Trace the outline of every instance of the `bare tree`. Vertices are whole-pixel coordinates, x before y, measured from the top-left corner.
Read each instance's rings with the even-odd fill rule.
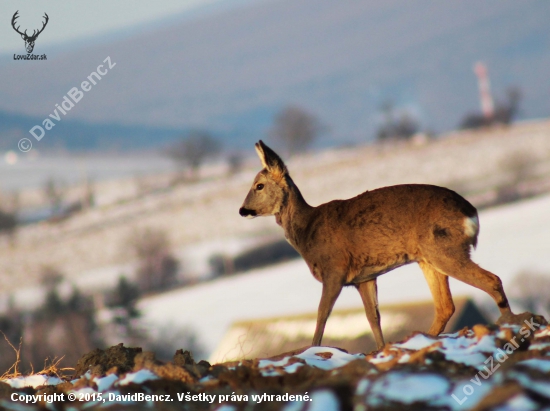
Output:
[[[15,246],[16,238],[16,230],[19,223],[18,216],[21,210],[20,197],[20,192],[15,189],[7,198],[6,202],[2,195],[0,199],[3,205],[0,209],[0,234],[6,234],[9,242],[12,247]]]
[[[520,88],[516,86],[511,86],[506,91],[506,96],[505,100],[499,103],[496,108],[494,117],[496,123],[506,124],[510,124],[518,114],[520,110],[519,106],[522,98],[523,94]]]
[[[477,112],[468,113],[464,116],[459,125],[461,129],[472,129],[491,126],[495,124],[501,124],[508,125],[516,118],[520,110],[520,104],[523,94],[520,88],[516,86],[511,86],[506,91],[506,96],[504,100],[497,102],[493,116],[489,117]]]
[[[275,118],[273,127],[270,134],[276,139],[282,142],[290,155],[304,151],[309,147],[318,136],[322,129],[321,125],[316,117],[302,108],[295,106],[288,106],[281,111]]]
[[[144,336],[143,331],[135,321],[142,315],[136,306],[137,301],[141,294],[139,286],[122,275],[119,279],[115,288],[106,294],[107,307],[111,310],[112,318],[110,323],[105,323],[102,330],[104,340],[114,342],[121,339],[127,342],[138,343]]]
[[[83,206],[83,208],[90,208],[94,207],[96,200],[95,187],[93,179],[89,177],[87,177],[84,183],[84,193],[82,202]]]
[[[49,204],[51,208],[51,213],[55,214],[59,213],[61,210],[65,193],[65,189],[62,183],[51,176],[44,184],[44,193],[46,200]]]
[[[177,275],[179,268],[179,263],[172,254],[171,247],[167,234],[163,231],[158,229],[149,228],[133,233],[130,244],[138,260],[137,276],[137,280],[139,288],[142,292],[161,290],[165,289],[173,285],[177,282]]]
[[[231,176],[239,172],[243,166],[244,158],[241,152],[234,152],[229,155],[227,159],[228,165],[228,175]]]
[[[414,119],[412,115],[405,111],[397,113],[393,104],[391,101],[387,101],[380,106],[380,107],[384,120],[377,132],[377,139],[381,141],[394,140],[406,140],[410,138],[420,130],[420,127],[418,121]]]
[[[189,133],[187,137],[173,145],[167,152],[168,156],[172,158],[179,166],[186,167],[190,169],[192,179],[196,179],[198,175],[199,169],[206,159],[216,156],[221,150],[221,142],[206,131],[202,130],[196,130]]]
[[[9,239],[11,245],[15,245],[15,234],[17,226],[18,221],[15,213],[6,212],[0,209],[0,233],[6,233]]]

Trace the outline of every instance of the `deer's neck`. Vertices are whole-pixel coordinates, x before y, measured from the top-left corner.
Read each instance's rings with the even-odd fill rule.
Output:
[[[310,216],[313,209],[305,200],[297,187],[289,177],[287,181],[288,183],[289,189],[283,202],[280,212],[275,214],[277,223],[283,228],[287,239],[295,248],[300,248],[300,241],[301,235],[309,223]]]

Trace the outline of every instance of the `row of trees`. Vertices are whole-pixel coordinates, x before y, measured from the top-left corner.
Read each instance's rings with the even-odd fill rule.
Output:
[[[316,116],[304,109],[297,106],[289,106],[280,111],[275,117],[273,125],[268,134],[271,139],[279,144],[286,152],[290,156],[308,149],[326,128]],[[207,131],[197,130],[190,132],[186,137],[168,149],[167,153],[178,165],[189,168],[192,180],[198,177],[198,170],[204,161],[219,154],[222,147],[220,141]],[[406,110],[398,109],[389,99],[379,107],[382,120],[376,132],[377,141],[394,141],[410,139],[422,130],[420,123],[414,115]],[[521,94],[519,88],[510,88],[507,92],[507,98],[497,104],[494,118],[488,119],[477,113],[467,113],[460,122],[460,128],[474,128],[486,126],[496,123],[509,124],[518,113]],[[232,154],[229,158],[230,172],[237,171],[241,165],[242,159],[238,154]]]
[[[323,127],[317,117],[306,110],[296,106],[289,106],[279,112],[275,118],[274,123],[269,135],[273,140],[278,142],[286,151],[289,156],[302,152],[309,148],[322,131]],[[191,179],[196,179],[201,165],[210,158],[216,157],[222,151],[222,145],[219,139],[215,138],[210,132],[203,130],[193,130],[167,150],[166,154],[175,161],[178,166],[188,169]],[[238,172],[243,160],[239,153],[232,153],[228,158],[230,173]]]
[[[316,116],[301,107],[295,106],[288,106],[279,112],[275,117],[269,136],[273,141],[279,143],[289,156],[307,150],[317,138],[326,128]],[[168,149],[167,154],[181,166],[188,167],[192,178],[196,178],[200,167],[204,161],[219,154],[221,150],[221,142],[207,131],[198,130],[191,132],[183,139]],[[407,110],[398,110],[392,102],[388,100],[380,106],[381,122],[376,132],[377,141],[388,141],[407,140],[421,131],[421,125],[417,118]],[[497,102],[493,117],[487,118],[481,114],[474,112],[465,114],[460,123],[460,128],[473,128],[484,127],[496,124],[509,124],[517,116],[522,95],[521,90],[516,87],[511,87],[506,92],[506,98]],[[232,154],[229,158],[230,172],[237,171],[241,165],[242,159],[238,154]]]

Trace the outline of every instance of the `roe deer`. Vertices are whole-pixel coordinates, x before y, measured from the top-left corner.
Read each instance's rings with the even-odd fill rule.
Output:
[[[409,184],[386,187],[366,192],[347,200],[336,200],[314,207],[307,204],[280,157],[260,140],[255,146],[264,168],[255,178],[252,187],[239,211],[240,215],[249,218],[274,215],[278,224],[284,229],[285,237],[302,256],[314,277],[322,283],[322,293],[312,345],[320,345],[327,319],[343,286],[352,285],[359,291],[378,349],[384,346],[377,300],[377,277],[403,265],[415,262],[419,264],[429,285],[435,304],[435,316],[428,334],[437,335],[443,331],[454,311],[454,307],[448,281],[449,276],[487,292],[496,302],[502,315],[513,317],[499,277],[481,268],[470,259],[470,246],[476,246],[479,229],[477,212],[474,206],[458,194],[446,188],[431,185]]]

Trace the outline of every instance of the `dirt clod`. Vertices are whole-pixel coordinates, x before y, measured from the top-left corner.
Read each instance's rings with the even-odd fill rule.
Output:
[[[155,374],[164,379],[180,381],[187,383],[195,383],[198,377],[194,375],[185,368],[171,363],[163,363],[155,358],[155,354],[152,352],[143,352],[137,354],[134,359],[134,371],[138,371],[142,369],[147,369],[153,371]]]
[[[207,375],[211,367],[210,363],[206,361],[202,360],[198,363],[196,363],[192,356],[191,352],[180,349],[176,351],[176,352],[173,358],[173,364],[180,367],[184,368],[186,370],[196,378],[199,379]]]
[[[118,373],[124,373],[130,371],[134,368],[134,359],[136,355],[142,352],[141,347],[131,348],[133,347],[126,347],[121,343],[104,350],[100,349],[96,349],[84,355],[78,360],[73,378],[77,378],[89,371],[95,376],[103,376],[113,367],[117,367]]]
[[[13,391],[12,387],[8,384],[3,382],[0,382],[0,399],[4,399],[9,398],[11,394]]]

